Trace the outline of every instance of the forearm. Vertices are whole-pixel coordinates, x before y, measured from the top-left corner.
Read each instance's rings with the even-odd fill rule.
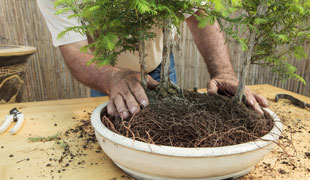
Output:
[[[192,33],[193,37],[198,49],[203,57],[207,65],[211,78],[221,75],[227,75],[235,77],[235,74],[231,62],[228,48],[225,43],[225,39],[224,35],[220,30],[219,24],[216,22],[213,26],[209,25],[204,28],[198,28],[198,20],[193,16],[185,20],[188,26]],[[197,12],[198,14],[203,12]]]
[[[95,89],[105,93],[108,94],[110,93],[109,90],[110,75],[112,75],[117,71],[120,69],[113,67],[109,66],[99,67],[93,64],[87,66],[87,62],[94,57],[90,54],[92,53],[86,53],[80,52],[80,47],[81,47],[87,44],[87,41],[81,41],[81,42],[60,46],[60,49],[64,58],[65,62],[65,63],[70,70],[75,79],[76,79],[85,85],[93,89]]]
[[[235,95],[238,85],[238,80],[234,72],[231,62],[228,48],[225,44],[225,39],[224,35],[220,30],[219,24],[217,22],[211,26],[209,25],[202,29],[198,29],[198,22],[194,16],[192,16],[186,20],[187,23],[193,35],[194,40],[196,44],[208,67],[211,78],[207,85],[208,93],[213,94],[220,92],[224,94]],[[267,107],[268,105],[267,101],[263,97],[258,94],[252,92],[247,87],[244,92],[247,98],[247,104],[249,105],[259,113],[264,114],[260,106]],[[203,12],[198,12],[197,11],[198,15]]]
[[[129,113],[134,114],[140,111],[140,105],[146,106],[149,102],[144,90],[140,82],[140,73],[128,69],[122,68],[118,68],[109,66],[97,67],[96,65],[92,64],[88,66],[86,65],[89,60],[94,57],[89,53],[81,53],[79,48],[89,43],[86,41],[76,43],[62,46],[61,45],[60,49],[64,57],[66,64],[71,71],[73,76],[79,81],[93,89],[95,89],[105,93],[109,96],[109,103],[107,107],[108,113],[112,116],[119,116],[125,119],[129,117]],[[148,87],[152,87],[155,88],[159,83],[153,79],[148,75]]]

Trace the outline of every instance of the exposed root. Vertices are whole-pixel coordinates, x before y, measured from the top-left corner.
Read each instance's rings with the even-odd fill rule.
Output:
[[[123,120],[119,118],[111,119],[106,112],[102,122],[113,131],[130,138],[151,144],[155,144],[180,147],[216,147],[243,143],[259,139],[270,131],[273,126],[273,121],[269,115],[262,116],[244,105],[240,105],[231,99],[223,96],[202,94],[188,91],[187,90],[181,91],[176,87],[172,88],[174,94],[169,95],[169,97],[162,97],[160,92],[147,92],[150,100],[150,105],[146,107],[139,113],[134,115],[128,120]]]

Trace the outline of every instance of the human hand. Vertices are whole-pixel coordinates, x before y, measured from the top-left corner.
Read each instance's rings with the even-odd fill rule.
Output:
[[[124,119],[128,118],[130,114],[138,113],[140,110],[140,105],[145,106],[149,104],[149,102],[145,92],[140,82],[140,73],[129,70],[124,69],[120,69],[112,73],[108,84],[109,88],[107,93],[110,99],[107,108],[109,115],[114,116],[119,116]],[[155,88],[159,83],[148,75],[147,78],[149,88]]]
[[[238,81],[234,76],[226,75],[218,75],[210,80],[207,86],[209,95],[210,94],[216,94],[217,92],[221,92],[225,94],[235,95],[238,85]],[[268,107],[268,103],[266,99],[264,97],[259,94],[252,92],[249,88],[245,87],[244,92],[244,93],[246,97],[246,103],[253,108],[253,109],[261,114],[264,114],[261,107]]]

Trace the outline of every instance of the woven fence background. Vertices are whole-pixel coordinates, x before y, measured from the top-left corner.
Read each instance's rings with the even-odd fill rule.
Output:
[[[20,45],[33,46],[37,48],[37,52],[29,59],[26,75],[27,88],[24,97],[24,101],[35,101],[85,97],[89,96],[89,89],[74,79],[65,65],[59,50],[53,47],[51,42],[51,38],[42,16],[36,4],[36,0],[0,0],[0,45]],[[178,84],[183,88],[191,88],[195,87],[202,88],[206,87],[209,77],[206,67],[194,43],[188,28],[184,24],[181,30],[182,34],[178,42],[179,45],[182,50],[177,51],[175,55],[178,80]],[[253,65],[251,69],[247,84],[270,84],[308,96],[310,95],[310,86],[302,84],[294,80],[289,80],[285,82],[281,82],[268,68],[263,68]],[[309,56],[307,60],[294,60],[294,64],[298,69],[298,73],[308,82],[310,82],[310,74]],[[241,54],[241,50],[239,44],[229,40],[228,45],[230,49],[233,64],[236,72],[238,72],[238,60]],[[309,45],[306,50],[310,51]]]
[[[51,38],[44,20],[38,8],[35,0],[0,0],[0,44],[5,45],[23,45],[36,47],[37,51],[28,61],[28,68],[26,72],[26,84],[27,82],[26,92],[24,96],[24,101],[34,101],[49,100],[70,98],[83,97],[89,96],[89,89],[76,81],[71,75],[65,65],[59,50],[52,45]]]
[[[177,43],[179,47],[175,48],[176,60],[176,66],[178,78],[178,82],[181,87],[186,88],[194,88],[192,87],[202,88],[206,87],[208,82],[210,78],[204,61],[196,47],[190,31],[185,24],[181,28],[181,35]],[[288,60],[297,68],[297,74],[304,78],[307,83],[306,85],[294,79],[284,80],[286,81],[281,80],[277,75],[273,74],[271,68],[265,67],[258,65],[251,65],[246,83],[247,85],[264,84],[268,84],[272,85],[295,92],[306,96],[310,96],[310,52],[310,45],[305,43],[305,49],[308,54],[308,58],[299,60],[293,59]],[[242,50],[240,45],[236,42],[229,38],[228,38],[227,42],[230,52],[232,63],[234,67],[235,73],[238,74],[240,67],[240,62],[239,60],[242,54]]]

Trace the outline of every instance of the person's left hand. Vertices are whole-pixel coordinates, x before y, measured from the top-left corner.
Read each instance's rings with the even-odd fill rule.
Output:
[[[214,77],[209,81],[207,87],[209,95],[210,94],[215,94],[219,92],[221,92],[225,94],[235,95],[236,92],[238,87],[238,81],[234,76],[226,75],[219,75],[215,77]],[[259,94],[252,92],[249,88],[245,87],[244,92],[246,99],[247,104],[253,108],[253,109],[261,114],[264,114],[261,107],[268,107],[268,103],[266,99],[262,96]]]

